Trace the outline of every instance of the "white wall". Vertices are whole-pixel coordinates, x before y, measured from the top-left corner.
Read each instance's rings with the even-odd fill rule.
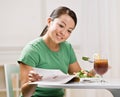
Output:
[[[0,31],[0,39],[3,41],[0,41],[0,47],[9,46],[24,46],[26,43],[34,38],[39,35],[40,31],[41,21],[41,15],[40,10],[41,12],[40,3],[41,5],[40,0],[0,0]]]
[[[68,0],[0,0],[0,63],[15,63],[20,54],[20,52],[26,43],[35,38],[38,37],[42,29],[45,25],[47,16],[50,14],[53,9],[61,5],[64,5],[69,7],[75,11],[77,15],[78,19],[78,23],[76,28],[72,34],[68,41],[70,41],[75,49],[78,60],[83,68],[87,69],[91,69],[92,68],[92,64],[90,64],[81,60],[82,55],[83,56],[88,56],[92,57],[93,53],[100,53],[100,54],[105,56],[109,59],[109,63],[112,67],[105,75],[105,77],[110,78],[120,78],[119,72],[120,64],[119,59],[120,61],[120,43],[119,45],[120,37],[119,39],[120,33],[120,17],[120,5],[120,1],[118,0],[72,0],[74,1]],[[92,97],[113,97],[110,93],[103,90],[67,90],[68,92],[68,97],[81,97],[79,96],[85,97],[89,97],[89,93]]]
[[[41,0],[0,0],[0,63],[12,63],[16,62],[17,59],[19,55],[21,50],[24,46],[27,43],[35,38],[39,36],[40,33],[44,23],[43,24],[43,19],[44,15],[41,13],[45,12],[43,11],[44,7],[41,5],[44,5],[44,2]]]

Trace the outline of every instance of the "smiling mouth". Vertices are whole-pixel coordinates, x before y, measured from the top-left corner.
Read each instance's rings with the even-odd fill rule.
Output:
[[[62,39],[64,38],[59,35],[57,34],[56,33],[57,39]]]

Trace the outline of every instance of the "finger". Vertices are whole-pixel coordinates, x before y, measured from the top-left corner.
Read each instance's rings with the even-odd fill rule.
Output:
[[[32,70],[28,72],[31,74],[38,74],[34,71]]]
[[[35,80],[33,78],[29,78],[29,82],[34,82]]]
[[[29,77],[29,79],[32,83],[34,81],[38,81],[42,79],[43,76],[36,75],[34,76],[30,74],[28,75]]]
[[[29,81],[32,82],[39,81],[43,78],[41,76],[37,78],[35,78],[29,77]]]
[[[38,76],[40,75],[36,76],[36,80],[38,81],[42,79],[43,76]]]
[[[28,73],[32,74],[29,76],[36,76],[34,77],[40,76],[41,76],[41,75],[32,70]]]
[[[28,76],[31,77],[32,77],[32,74],[29,73]]]

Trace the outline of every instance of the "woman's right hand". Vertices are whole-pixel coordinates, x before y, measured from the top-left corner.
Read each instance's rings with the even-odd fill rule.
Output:
[[[29,82],[33,82],[38,81],[42,79],[42,76],[41,76],[32,69],[34,68],[26,64],[20,63],[20,76],[21,90],[23,97],[31,97],[35,91],[35,90],[37,86],[37,84],[29,84]]]
[[[28,75],[29,79],[29,83],[30,82],[40,81],[42,78],[42,76],[41,76],[37,73],[35,71],[31,70]]]

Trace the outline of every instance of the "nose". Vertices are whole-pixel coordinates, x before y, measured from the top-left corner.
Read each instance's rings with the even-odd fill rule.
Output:
[[[67,31],[66,30],[62,30],[64,31],[61,31],[61,35],[65,36],[63,35],[65,35]]]

